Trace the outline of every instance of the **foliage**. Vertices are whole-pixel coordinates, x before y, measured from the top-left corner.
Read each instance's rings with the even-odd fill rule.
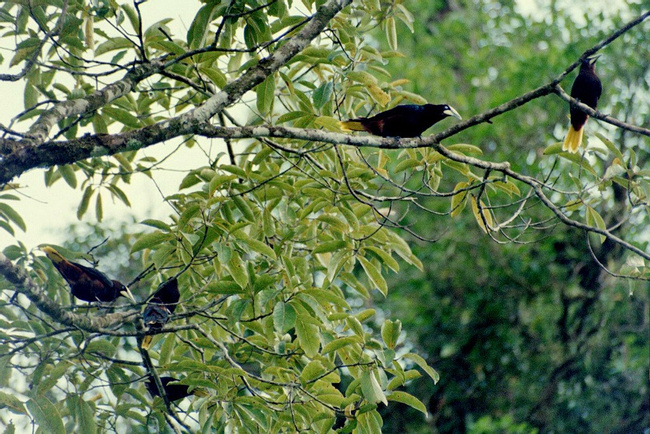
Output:
[[[119,227],[106,245],[91,252],[103,270],[127,283],[141,302],[166,279],[178,276],[182,303],[149,352],[140,348],[142,303],[123,302],[110,308],[73,305],[64,283],[46,258],[17,242],[0,257],[2,279],[0,385],[17,395],[0,392],[7,428],[10,412],[48,432],[115,430],[259,431],[378,432],[382,429],[427,429],[426,414],[440,419],[439,430],[459,430],[469,421],[474,432],[508,429],[531,432],[550,423],[525,393],[554,394],[564,383],[564,352],[570,350],[571,368],[597,379],[605,374],[577,361],[581,356],[615,362],[621,358],[600,357],[612,335],[620,347],[636,351],[644,342],[627,333],[607,333],[599,327],[622,314],[599,280],[603,263],[628,277],[647,280],[647,238],[637,237],[647,222],[647,141],[623,128],[614,140],[606,130],[592,137],[583,156],[560,153],[555,143],[562,135],[550,113],[567,112],[551,80],[612,31],[583,32],[584,46],[570,46],[561,27],[533,23],[522,41],[514,31],[529,22],[507,3],[477,2],[457,10],[450,4],[334,0],[208,1],[200,4],[185,35],[169,17],[146,27],[146,1],[120,5],[112,1],[5,3],[0,11],[4,37],[18,40],[12,58],[1,60],[19,72],[1,77],[24,86],[25,111],[17,113],[0,144],[0,179],[6,191],[23,187],[8,183],[32,167],[45,167],[45,186],[63,181],[79,194],[78,219],[92,210],[101,223],[106,199],[131,207],[124,185],[156,175],[161,163],[139,150],[174,139],[178,147],[203,147],[206,157],[186,173],[176,192],[162,199],[175,210],[167,219],[147,219],[135,228]],[[339,134],[338,119],[364,115],[404,102],[422,103],[439,97],[466,113],[483,113],[501,103],[501,112],[473,120],[437,139],[411,140],[353,138]],[[144,394],[143,380],[149,375],[173,375],[208,397],[191,396],[177,405]],[[0,226],[12,234],[25,223],[7,202],[18,199],[14,193],[0,195]],[[509,382],[522,382],[491,405],[464,403],[461,397],[479,389],[483,398]],[[598,404],[599,385],[581,402],[578,392],[566,391],[553,411]],[[647,106],[630,107],[623,98],[612,102],[612,114],[634,125]],[[103,224],[91,240],[76,239],[65,246],[80,259],[103,239]],[[615,88],[647,92],[647,84],[621,73]],[[647,36],[632,25],[625,34],[627,46],[647,46]],[[548,386],[531,382],[544,364],[552,368]],[[619,375],[627,398],[638,384]],[[406,423],[395,413],[405,408],[418,415]],[[464,327],[479,328],[481,333],[457,340]],[[226,146],[216,151],[205,142],[222,137]],[[630,68],[647,77],[649,67],[638,62]],[[471,251],[474,244],[481,249],[454,263],[459,251]],[[577,251],[588,259],[573,274]],[[514,248],[526,249],[529,260],[519,262]],[[433,293],[428,285],[448,289],[454,296]],[[614,50],[624,44],[622,37],[604,44]],[[433,393],[440,365],[447,374]],[[9,384],[16,372],[30,385]],[[395,303],[377,311],[374,298]],[[436,222],[454,227],[447,237]],[[434,249],[418,243],[440,238]],[[616,366],[625,375],[639,366]],[[438,142],[460,131],[446,147]],[[542,324],[551,317],[557,329]],[[614,30],[625,23],[611,20]]]

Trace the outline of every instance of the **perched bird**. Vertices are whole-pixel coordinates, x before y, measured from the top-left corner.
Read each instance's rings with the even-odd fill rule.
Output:
[[[147,305],[143,313],[143,318],[144,324],[148,327],[150,331],[160,331],[167,322],[177,306],[180,296],[177,279],[175,277],[164,282],[160,285]],[[150,347],[152,339],[152,335],[146,335],[143,339],[142,346],[145,350]]]
[[[582,60],[579,72],[572,86],[571,92],[571,96],[595,110],[602,91],[602,84],[595,72],[595,64],[599,56],[597,55]],[[582,141],[584,126],[589,116],[579,108],[571,105],[570,109],[571,121],[571,125],[562,146],[562,150],[576,153]]]
[[[447,104],[433,105],[435,104],[427,104],[423,105],[400,105],[369,118],[359,118],[341,122],[341,128],[348,131],[366,131],[374,135],[385,137],[403,137],[407,138],[418,137],[431,126],[449,116],[453,116],[459,119],[463,119],[456,110]]]
[[[206,392],[199,389],[196,389],[189,393],[189,386],[180,384],[170,384],[168,383],[180,381],[175,378],[167,376],[163,377],[160,377],[161,383],[164,389],[166,395],[169,401],[174,401],[182,399],[193,394],[197,396],[207,396]],[[155,383],[154,378],[150,376],[146,382],[145,385],[149,393],[152,397],[161,396],[161,394]]]
[[[61,254],[51,247],[47,246],[42,248],[46,255],[52,262],[55,267],[70,286],[72,295],[81,300],[92,302],[96,301],[107,302],[112,302],[122,295],[133,299],[132,295],[124,285],[118,281],[109,279],[106,275],[94,268],[87,267],[80,264],[68,261]]]

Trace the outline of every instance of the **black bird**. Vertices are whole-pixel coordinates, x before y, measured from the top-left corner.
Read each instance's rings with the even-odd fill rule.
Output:
[[[161,284],[145,308],[143,315],[144,324],[148,327],[150,331],[160,331],[168,321],[176,308],[180,297],[178,286],[177,278],[174,277]],[[152,335],[148,335],[143,338],[142,347],[147,350],[150,347],[152,339]]]
[[[407,138],[418,137],[431,126],[449,116],[453,116],[459,119],[463,119],[456,110],[447,104],[433,105],[435,104],[427,104],[423,105],[400,105],[369,118],[359,118],[341,122],[341,128],[348,131],[366,131],[374,135],[385,137],[402,137]]]
[[[45,253],[59,272],[70,286],[72,295],[81,300],[91,302],[99,301],[104,302],[112,302],[122,295],[134,299],[128,290],[123,284],[116,280],[109,279],[106,275],[94,268],[87,267],[67,260],[57,251],[51,247],[47,246],[42,248]]]
[[[166,396],[170,402],[179,400],[191,395],[202,396],[207,396],[206,392],[200,389],[196,389],[189,393],[189,386],[180,384],[170,384],[168,383],[180,381],[178,379],[167,376],[160,377],[161,383],[165,391]],[[146,387],[149,393],[152,397],[161,396],[161,394],[154,381],[153,377],[149,376],[145,384]]]
[[[571,92],[571,96],[595,110],[602,91],[602,84],[595,72],[595,64],[599,56],[597,55],[582,59],[579,72],[572,86]],[[572,153],[576,153],[582,141],[584,126],[589,116],[579,108],[571,105],[570,109],[571,121],[571,125],[562,146],[562,151],[567,151]]]

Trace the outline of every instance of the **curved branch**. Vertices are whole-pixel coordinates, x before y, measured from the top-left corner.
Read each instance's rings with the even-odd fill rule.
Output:
[[[210,137],[238,138],[251,137],[277,137],[316,140],[331,143],[391,149],[434,146],[444,139],[543,96],[557,92],[557,84],[580,63],[576,61],[549,83],[458,124],[440,133],[414,140],[367,137],[359,137],[324,132],[300,132],[296,129],[279,127],[244,127],[239,131],[235,129],[221,129],[205,124],[209,119],[237,100],[246,92],[252,89],[303,49],[323,30],[328,22],[344,7],[350,4],[352,0],[331,0],[316,11],[312,20],[276,51],[245,72],[240,78],[226,85],[223,90],[211,97],[205,104],[177,117],[136,130],[114,135],[88,135],[65,142],[48,142],[37,148],[29,146],[29,140],[14,141],[7,139],[0,141],[0,148],[14,150],[0,159],[0,185],[32,168],[72,163],[93,156],[110,155],[128,150],[141,149],[182,135],[198,133]],[[583,53],[583,57],[590,55],[608,44],[650,16],[650,12],[646,12]],[[500,167],[467,157],[467,163],[490,170],[502,170],[508,163]],[[79,110],[88,104],[87,99],[78,107],[74,101],[66,101]]]
[[[63,325],[78,328],[89,332],[102,333],[107,333],[112,327],[133,323],[139,316],[139,311],[133,310],[103,315],[90,316],[74,314],[65,310],[46,295],[34,281],[27,275],[25,271],[11,262],[4,254],[0,253],[0,273],[7,281],[13,285],[15,290],[30,299],[40,310],[48,315],[56,321]]]
[[[158,72],[162,69],[163,64],[157,60],[153,62],[141,65],[128,72],[123,79],[109,85],[102,89],[82,98],[62,102],[57,104],[52,108],[42,113],[38,119],[29,130],[26,135],[33,139],[33,144],[38,145],[45,141],[52,127],[62,120],[68,117],[81,115],[93,112],[101,108],[124,95],[130,93],[139,82]]]
[[[188,134],[193,134],[195,129],[199,127],[263,81],[311,43],[325,28],[331,19],[353,0],[330,0],[321,6],[306,25],[278,49],[242,74],[240,78],[228,84],[219,92],[206,101],[203,105],[176,117],[124,134],[114,136],[102,135],[87,135],[66,143],[64,147],[50,142],[37,147],[33,146],[34,142],[39,143],[44,141],[53,125],[67,116],[89,113],[131,91],[136,83],[162,69],[163,65],[159,61],[141,66],[129,72],[125,78],[87,97],[58,104],[54,108],[43,113],[27,134],[34,140],[13,141],[7,139],[0,141],[0,148],[17,150],[1,158],[0,162],[0,186],[29,169],[45,165],[67,164],[94,156],[110,155],[127,150],[140,149],[169,139]],[[51,152],[61,152],[59,156],[47,155]]]

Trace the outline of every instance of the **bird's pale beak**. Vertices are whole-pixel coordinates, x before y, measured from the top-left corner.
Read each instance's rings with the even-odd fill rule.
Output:
[[[600,56],[601,58],[601,54],[596,54],[589,57],[588,56],[589,65],[594,65],[598,59]]]
[[[463,120],[461,116],[453,107],[449,106],[449,108],[443,112],[444,114],[458,118],[459,120]]]
[[[125,290],[120,292],[121,295],[129,299],[135,304],[137,304],[137,302],[134,297],[129,288],[126,285],[124,286]]]

